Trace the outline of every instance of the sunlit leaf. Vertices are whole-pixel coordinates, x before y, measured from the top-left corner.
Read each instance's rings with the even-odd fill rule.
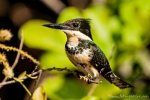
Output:
[[[64,77],[61,75],[56,75],[58,76],[54,76],[49,78],[44,81],[43,86],[44,91],[46,92],[47,96],[53,100],[63,100],[55,93],[61,89],[64,83]]]
[[[113,43],[112,39],[111,38],[111,32],[109,30],[109,26],[108,28],[109,21],[106,20],[109,20],[108,14],[110,13],[108,9],[107,8],[103,6],[102,7],[94,6],[90,6],[92,7],[87,9],[83,12],[84,16],[85,17],[89,17],[91,20],[92,18],[91,22],[91,26],[93,38],[95,43],[103,50],[107,57],[111,49],[111,47]]]
[[[44,91],[43,92],[43,88],[44,87],[40,86],[34,91],[32,98],[34,100],[46,100],[46,95]]]
[[[83,17],[82,16],[80,10],[74,7],[68,7],[64,9],[59,16],[57,20],[57,23],[62,23],[70,19],[79,18]]]
[[[23,30],[23,34],[25,46],[26,44],[28,47],[35,48],[43,50],[48,50],[57,52],[61,52],[59,51],[65,47],[61,44],[66,43],[64,42],[65,40],[65,35],[59,31],[52,29],[42,26],[43,24],[47,24],[50,23],[50,22],[42,20],[37,19],[35,20],[31,20],[26,23],[22,26],[20,30]]]
[[[57,53],[47,52],[41,56],[40,60],[41,64],[43,67],[44,68],[55,67],[55,66],[63,68],[65,67],[70,68],[72,69],[74,65],[70,62],[65,53],[65,50],[64,49],[59,51],[61,51],[61,53]]]
[[[25,76],[26,75],[26,71],[22,72],[18,77],[19,78],[21,78]]]

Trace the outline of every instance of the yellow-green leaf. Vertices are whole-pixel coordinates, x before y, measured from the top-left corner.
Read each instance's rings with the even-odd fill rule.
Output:
[[[26,75],[26,71],[22,72],[18,77],[19,78],[21,78],[25,76]]]

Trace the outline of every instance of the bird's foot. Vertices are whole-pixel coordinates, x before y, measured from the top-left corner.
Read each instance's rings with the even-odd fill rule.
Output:
[[[96,81],[92,79],[88,78],[90,77],[84,76],[80,76],[80,79],[82,79],[86,81],[87,81],[88,84],[94,83],[97,84],[101,84],[103,82],[101,81]]]
[[[98,81],[97,82],[96,77],[92,77],[91,73],[90,75],[89,73],[88,76],[89,80],[88,78],[88,84],[93,83],[97,84],[101,84],[102,82],[103,81]]]
[[[80,76],[80,79],[82,79],[86,81],[88,81],[89,80],[87,76]]]

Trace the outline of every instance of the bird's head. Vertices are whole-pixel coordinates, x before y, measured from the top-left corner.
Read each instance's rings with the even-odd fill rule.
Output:
[[[90,19],[78,18],[70,20],[69,20],[61,24],[43,24],[45,25],[42,25],[50,28],[59,29],[63,31],[68,37],[76,35],[74,36],[77,36],[79,38],[88,38],[92,40],[92,37],[90,29]]]

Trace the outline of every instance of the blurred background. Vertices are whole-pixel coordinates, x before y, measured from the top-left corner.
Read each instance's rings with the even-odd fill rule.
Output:
[[[21,1],[17,0],[0,0],[0,29],[10,29],[14,37],[8,42],[4,42],[4,44],[10,46],[19,47],[20,41],[19,35],[22,30],[23,32],[24,43],[23,50],[25,51],[41,62],[41,66],[40,67],[44,68],[57,67],[61,68],[66,67],[73,70],[76,70],[76,68],[68,59],[65,54],[64,46],[66,41],[66,37],[64,33],[59,31],[43,27],[42,24],[53,23],[61,23],[67,20],[75,18],[91,18],[91,28],[94,41],[103,51],[108,59],[110,55],[114,45],[115,47],[112,57],[110,60],[110,64],[113,71],[121,78],[127,82],[135,86],[135,89],[127,89],[121,90],[115,86],[104,80],[102,84],[98,85],[94,91],[91,96],[86,96],[91,89],[92,85],[88,85],[85,81],[79,79],[73,75],[66,72],[61,72],[53,71],[49,73],[44,73],[40,82],[43,87],[43,89],[46,93],[49,100],[101,100],[99,99],[106,100],[117,99],[112,96],[117,96],[122,95],[127,96],[131,95],[144,96],[150,96],[150,28],[150,0],[39,0],[25,0]],[[23,87],[18,83],[5,86],[0,89],[0,100],[27,100],[27,94]],[[24,71],[27,71],[27,73],[31,73],[35,66],[30,60],[20,58],[19,62],[14,70],[16,77]],[[15,59],[17,53],[13,52],[6,52],[7,58],[11,66]],[[30,79],[28,79],[23,82],[30,90],[34,81]],[[2,81],[5,76],[0,72],[0,81]],[[133,99],[126,97],[119,98],[123,100],[128,100]],[[3,68],[4,67],[0,67],[0,71],[2,72]],[[149,99],[144,97],[141,99]]]

